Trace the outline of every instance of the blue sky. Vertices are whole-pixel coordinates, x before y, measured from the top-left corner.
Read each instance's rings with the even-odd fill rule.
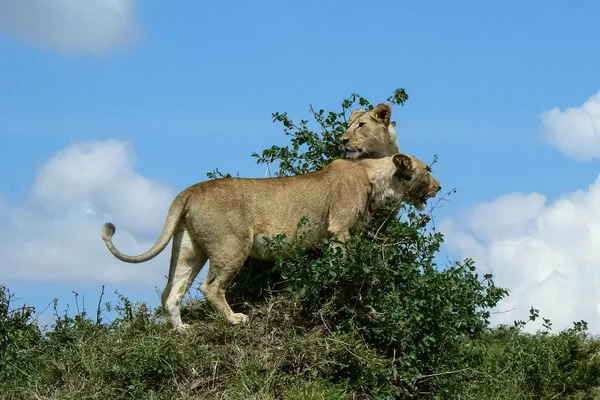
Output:
[[[94,251],[103,251],[99,231],[104,216],[111,216],[119,229],[118,206],[106,200],[95,202],[97,176],[73,178],[67,160],[105,160],[118,157],[125,171],[114,171],[115,176],[131,176],[121,187],[141,187],[140,203],[159,191],[161,200],[148,209],[159,214],[145,229],[126,228],[139,248],[114,240],[124,252],[133,253],[154,242],[172,196],[189,185],[206,178],[206,173],[214,168],[248,177],[263,177],[265,167],[257,166],[250,154],[286,140],[279,126],[272,123],[271,112],[282,111],[297,119],[309,117],[308,106],[337,110],[342,99],[356,91],[374,103],[385,101],[395,88],[404,87],[411,97],[404,107],[394,106],[393,113],[402,150],[429,162],[436,153],[440,159],[433,172],[446,188],[456,187],[459,192],[434,213],[447,229],[448,246],[443,251],[460,256],[469,256],[516,288],[513,320],[533,301],[561,321],[591,318],[600,332],[600,278],[595,267],[600,259],[592,250],[597,218],[592,187],[599,173],[596,146],[600,131],[594,102],[586,109],[583,104],[600,90],[600,52],[598,47],[600,4],[592,1],[418,2],[240,2],[228,3],[181,1],[175,6],[166,3],[116,0],[107,6],[96,0],[79,5],[63,0],[49,6],[35,0],[20,8],[7,0],[0,0],[0,88],[0,217],[0,238],[11,238],[11,248],[35,248],[49,236],[56,241],[64,230],[77,237],[78,221],[97,230],[88,242],[77,243],[82,253],[74,256],[68,244],[47,245],[32,261],[16,255],[0,256],[0,282],[9,286],[23,301],[43,308],[56,296],[66,305],[73,289],[93,300],[103,282],[102,267]],[[144,265],[114,264],[114,271],[131,270],[132,277],[108,279],[107,288],[156,305],[158,298],[151,281],[162,291],[167,257],[143,273]],[[590,221],[578,243],[589,257],[574,262],[567,248],[557,251],[561,229],[547,233],[554,212],[562,211],[561,200],[570,201],[580,217],[566,218],[577,232]],[[564,311],[550,301],[564,291],[587,294]],[[546,258],[565,262],[545,268],[525,264]],[[70,264],[73,256],[79,264],[76,279],[57,260]],[[577,110],[591,118],[592,129],[577,119]],[[522,243],[541,243],[530,257]],[[35,219],[36,229],[24,228],[23,217]],[[556,118],[544,117],[556,107]],[[556,288],[546,286],[557,275]],[[516,282],[527,278],[528,286],[518,286]],[[594,282],[583,291],[577,284]],[[565,149],[572,139],[579,147]],[[101,147],[83,148],[90,141]],[[74,212],[86,208],[85,218]],[[149,273],[148,281],[135,278]],[[72,189],[83,181],[92,183]]]

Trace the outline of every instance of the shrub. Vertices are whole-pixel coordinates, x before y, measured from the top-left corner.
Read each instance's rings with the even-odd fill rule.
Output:
[[[475,362],[474,342],[489,326],[489,310],[506,295],[507,291],[494,285],[491,275],[479,278],[472,260],[468,259],[440,270],[433,260],[443,240],[443,235],[431,227],[432,215],[418,214],[404,206],[401,210],[402,220],[390,213],[394,206],[380,212],[369,229],[357,232],[346,246],[346,258],[331,249],[328,241],[310,252],[295,248],[297,256],[287,259],[279,259],[273,267],[259,275],[262,283],[271,283],[271,288],[286,296],[291,296],[301,309],[296,324],[309,328],[324,324],[332,333],[357,334],[367,347],[379,354],[385,373],[370,383],[361,383],[362,389],[370,393],[385,382],[386,392],[391,395],[437,389],[431,387],[431,380],[421,384],[419,377],[445,371]],[[306,119],[296,124],[284,113],[273,113],[274,120],[281,122],[291,142],[290,146],[274,146],[254,155],[259,163],[279,164],[278,176],[298,174],[319,169],[339,155],[337,136],[345,131],[347,124],[346,114],[357,101],[361,107],[373,108],[371,104],[359,95],[352,95],[342,102],[342,111],[338,113],[310,110],[321,132],[310,131]],[[230,295],[233,304],[245,303],[244,293],[255,291],[253,270],[249,270],[235,280]],[[266,240],[270,250],[276,254],[281,253],[284,237],[276,237]],[[402,105],[408,98],[404,89],[397,89],[388,101]],[[353,371],[346,369],[342,375],[357,380],[365,366],[355,366]],[[299,221],[298,231],[310,221]]]

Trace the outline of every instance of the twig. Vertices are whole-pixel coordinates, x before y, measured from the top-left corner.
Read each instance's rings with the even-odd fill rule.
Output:
[[[513,309],[509,309],[504,311],[500,311],[490,312],[490,314],[501,314],[510,312],[515,310],[517,308],[511,308]]]
[[[159,360],[163,362],[168,366],[173,378],[173,380],[177,388],[177,389],[182,396],[184,395],[183,391],[182,391],[173,369],[169,363],[163,358],[159,358]]]
[[[74,294],[74,295],[76,303],[77,314],[79,317],[80,313],[78,301],[78,293],[74,291],[71,292]]]
[[[323,315],[324,314],[320,313],[319,314],[325,326],[331,335],[332,334],[333,334],[331,330],[325,321],[323,317]]]
[[[564,385],[563,383],[563,391],[562,391],[559,393],[555,395],[551,398],[549,399],[552,400],[563,394],[565,392]]]
[[[48,303],[46,307],[41,311],[40,312],[36,312],[35,315],[34,321],[36,325],[39,323],[39,317],[49,308],[52,303],[51,301],[50,303]]]
[[[216,381],[218,367],[219,361],[217,360],[214,365],[213,369],[212,382],[212,388],[210,389],[214,390],[215,389],[215,385]]]
[[[463,372],[471,369],[469,368],[465,368],[463,369],[452,371],[448,371],[440,373],[435,374],[423,375],[419,377],[415,378],[415,381],[429,378],[439,376],[454,374]]]
[[[317,117],[317,113],[314,110],[311,104],[309,107],[311,114],[313,114],[313,116],[317,121],[321,127],[323,132],[323,133],[328,132],[328,130],[322,119],[320,117]]]
[[[97,310],[97,316],[96,325],[99,326],[100,326],[102,319],[101,314],[101,306],[102,300],[104,293],[105,286],[103,285],[102,284],[102,288],[98,303]]]

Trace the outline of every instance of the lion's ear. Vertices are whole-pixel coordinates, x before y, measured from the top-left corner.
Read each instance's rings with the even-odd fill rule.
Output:
[[[352,111],[350,117],[349,122],[350,122],[357,118],[361,115],[364,114],[364,111],[359,109]]]
[[[380,103],[374,108],[370,111],[371,115],[377,120],[384,123],[386,127],[388,127],[390,122],[391,112],[391,106],[387,104],[383,103]]]
[[[410,175],[411,171],[413,170],[413,166],[412,159],[408,156],[404,154],[397,154],[393,156],[393,162],[397,170],[397,172],[403,175]]]

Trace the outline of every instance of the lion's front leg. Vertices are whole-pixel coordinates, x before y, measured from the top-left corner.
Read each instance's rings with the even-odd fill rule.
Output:
[[[350,195],[344,191],[340,191],[331,201],[328,220],[328,231],[337,236],[338,241],[344,243],[351,238],[350,231],[358,223],[361,213],[360,211],[366,208],[368,190],[366,189],[363,191],[356,191]],[[340,248],[344,257],[346,257],[346,248],[339,243],[332,243],[333,250]]]
[[[330,233],[332,233],[336,236],[337,240],[338,241],[332,242],[330,242],[330,247],[334,252],[338,250],[339,248],[342,253],[342,255],[345,259],[347,253],[344,245],[346,241],[350,238],[350,234],[349,231],[342,231],[344,230],[336,232],[334,231],[330,231]]]

